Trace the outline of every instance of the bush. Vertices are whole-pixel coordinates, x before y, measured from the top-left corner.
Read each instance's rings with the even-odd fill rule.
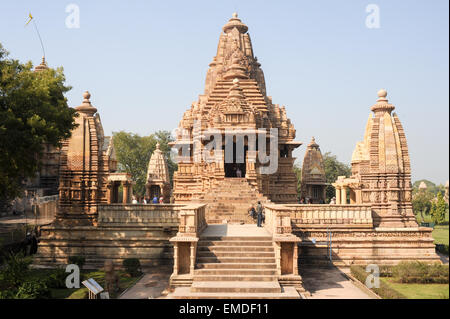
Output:
[[[429,264],[422,262],[416,261],[414,262],[402,262],[397,265],[393,267],[393,274],[397,282],[402,283],[449,283],[449,269],[448,265],[444,265],[437,263]]]
[[[15,297],[15,298],[20,299],[47,299],[51,297],[51,293],[44,280],[40,279],[35,279],[28,281],[24,282],[19,288]]]
[[[50,288],[55,288],[57,289],[62,288],[66,288],[66,278],[68,275],[63,268],[57,268],[49,275],[46,281],[47,286]]]
[[[83,256],[69,256],[68,259],[68,263],[71,264],[76,264],[80,269],[80,271],[83,267],[85,263],[85,257]]]
[[[123,266],[128,274],[129,274],[134,277],[140,275],[141,273],[140,269],[141,267],[139,259],[135,258],[128,258],[123,260]]]
[[[12,291],[14,290],[0,290],[0,299],[13,299],[15,296],[14,292]]]
[[[20,285],[27,274],[28,274],[29,266],[32,262],[32,259],[29,257],[25,257],[22,252],[16,254],[10,253],[6,261],[5,267],[2,273],[3,280],[11,285],[16,287]]]
[[[408,299],[403,295],[390,287],[382,281],[380,279],[380,284],[379,288],[371,288],[371,290],[384,299]],[[369,273],[367,273],[363,267],[359,266],[351,266],[351,274],[358,280],[362,283],[365,284],[366,279]]]
[[[436,251],[448,256],[449,256],[449,245],[443,244],[436,244]]]

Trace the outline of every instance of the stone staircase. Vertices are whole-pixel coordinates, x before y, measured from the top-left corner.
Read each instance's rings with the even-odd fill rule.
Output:
[[[197,261],[192,284],[190,288],[186,287],[177,288],[171,298],[184,298],[199,299],[214,298],[229,299],[233,298],[244,299],[250,298],[254,299],[260,298],[297,299],[301,297],[294,287],[281,287],[278,281],[274,249],[271,235],[262,236],[204,236],[200,238],[197,248]]]
[[[220,224],[225,220],[229,223],[239,223],[252,224],[256,222],[248,215],[248,210],[252,205],[256,207],[258,200],[262,203],[270,203],[269,199],[258,192],[257,190],[250,186],[245,178],[225,178],[221,183],[213,187],[211,191],[205,194],[200,200],[208,205],[206,209],[206,218],[208,224]]]

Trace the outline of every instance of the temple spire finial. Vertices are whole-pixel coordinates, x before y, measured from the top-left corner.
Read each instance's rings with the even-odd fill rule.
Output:
[[[388,103],[387,94],[387,90],[385,89],[381,89],[377,92],[378,98],[376,104],[371,107],[371,110],[377,114],[380,114],[386,112],[391,113],[395,108],[396,107]]]
[[[90,95],[89,91],[85,91],[83,94],[83,101],[81,105],[75,108],[78,112],[83,113],[90,115],[92,115],[97,112],[97,108],[93,107],[90,101],[91,93]]]
[[[42,59],[41,63],[35,67],[35,72],[44,71],[42,70],[47,70],[48,68],[45,58],[45,56],[43,56]]]

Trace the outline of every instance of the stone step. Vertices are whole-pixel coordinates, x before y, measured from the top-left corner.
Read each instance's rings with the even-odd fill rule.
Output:
[[[273,241],[230,241],[226,240],[220,241],[211,241],[201,240],[198,242],[198,246],[258,246],[273,247],[272,242]]]
[[[192,282],[203,281],[259,281],[263,282],[272,281],[276,281],[278,278],[278,276],[272,275],[260,276],[262,275],[227,275],[220,273],[222,274],[212,275],[195,275],[194,277],[194,281]]]
[[[246,242],[250,242],[257,241],[255,242],[268,241],[272,242],[272,236],[200,236],[200,241],[198,242],[209,241],[231,241]]]
[[[230,275],[237,276],[235,275],[250,276],[275,276],[276,274],[276,270],[268,269],[196,269],[195,274],[200,276],[207,275],[215,275],[213,276],[222,275]]]
[[[233,269],[265,269],[276,270],[276,264],[275,262],[263,263],[256,263],[234,262],[224,262],[220,263],[214,262],[198,262],[197,265],[197,269],[228,269],[226,270]]]
[[[212,252],[273,252],[273,247],[257,246],[247,246],[243,247],[237,246],[199,246],[198,248],[198,252],[205,252],[203,251]]]
[[[301,297],[295,289],[294,287],[282,287],[280,293],[257,293],[253,292],[249,293],[238,293],[234,292],[230,293],[215,293],[195,292],[191,292],[189,287],[181,287],[175,289],[174,293],[170,294],[167,298],[178,299],[300,299]]]
[[[200,281],[198,282],[194,281],[191,287],[191,292],[222,293],[281,293],[281,288],[278,282],[279,281],[259,282],[233,281]]]
[[[210,258],[219,257],[217,258],[226,257],[262,257],[275,258],[275,253],[273,252],[255,252],[237,251],[239,252],[223,251],[224,252],[218,251],[213,252],[207,251],[198,251],[197,253],[197,257],[202,257],[200,258],[206,257]]]
[[[215,257],[197,257],[197,261],[200,263],[256,263],[275,263],[275,258],[265,257],[221,257],[217,256]]]

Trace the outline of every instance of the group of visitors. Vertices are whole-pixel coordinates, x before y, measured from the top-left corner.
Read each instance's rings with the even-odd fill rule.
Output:
[[[240,178],[242,178],[242,171],[238,165],[238,167],[234,166],[233,169],[235,177]]]
[[[144,196],[140,202],[135,196],[133,196],[132,203],[133,204],[163,204],[164,202],[164,197],[162,196],[161,195],[158,199],[158,196],[154,196],[153,199],[150,200],[150,198],[145,197]]]
[[[308,197],[304,197],[300,198],[299,204],[313,204],[313,200]],[[325,204],[325,202],[322,198],[320,199],[319,200],[318,204]]]
[[[254,219],[256,219],[257,223],[257,227],[262,227],[262,223],[264,223],[265,219],[264,209],[260,201],[259,200],[256,209],[253,205],[249,210],[249,215]]]

